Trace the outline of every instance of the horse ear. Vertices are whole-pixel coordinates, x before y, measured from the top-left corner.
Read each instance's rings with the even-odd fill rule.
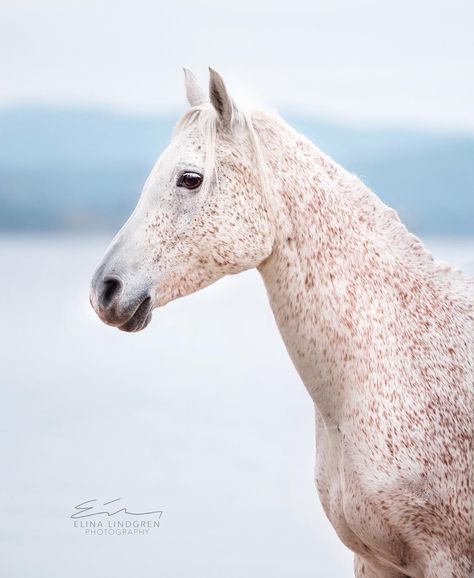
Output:
[[[209,85],[209,94],[210,100],[222,121],[226,124],[231,125],[234,114],[235,109],[236,110],[234,102],[228,93],[222,78],[216,71],[209,67],[210,76]]]
[[[197,106],[202,104],[208,100],[204,93],[201,89],[195,76],[189,69],[183,67],[185,78],[185,87],[187,99],[191,107]]]

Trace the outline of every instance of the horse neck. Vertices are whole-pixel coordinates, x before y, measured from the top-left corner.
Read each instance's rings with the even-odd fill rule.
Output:
[[[407,232],[394,211],[388,208],[362,183],[323,154],[307,140],[280,121],[262,119],[257,128],[272,190],[276,235],[272,254],[259,268],[265,283],[274,315],[290,355],[306,386],[324,419],[337,421],[338,403],[350,394],[345,388],[354,386],[354,359],[363,356],[369,361],[374,349],[373,337],[383,331],[381,324],[393,322],[394,308],[393,292],[399,292],[416,271],[432,268],[432,259],[418,240]]]

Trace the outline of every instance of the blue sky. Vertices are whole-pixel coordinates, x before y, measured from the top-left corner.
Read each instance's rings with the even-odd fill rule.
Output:
[[[260,0],[170,0],[166,2],[142,0],[2,0],[0,4],[0,105],[24,102],[38,102],[100,105],[146,113],[181,109],[184,105],[181,65],[189,66],[206,83],[206,67],[210,65],[219,70],[235,93],[248,99],[257,98],[269,105],[362,125],[386,125],[419,126],[474,133],[474,41],[472,33],[474,4],[471,0],[429,1],[332,0],[323,2]]]

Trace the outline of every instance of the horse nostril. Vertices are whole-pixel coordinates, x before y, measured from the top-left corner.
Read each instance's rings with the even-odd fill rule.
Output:
[[[105,277],[103,284],[104,288],[100,300],[104,307],[108,307],[119,293],[122,287],[122,283],[119,278],[113,277]]]

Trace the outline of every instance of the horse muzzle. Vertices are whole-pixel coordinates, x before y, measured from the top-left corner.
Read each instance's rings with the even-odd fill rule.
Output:
[[[130,287],[123,278],[116,274],[103,275],[103,269],[99,268],[92,281],[90,293],[90,303],[102,321],[123,331],[130,332],[136,332],[145,328],[151,320],[152,316],[153,303],[149,290],[137,291]]]

